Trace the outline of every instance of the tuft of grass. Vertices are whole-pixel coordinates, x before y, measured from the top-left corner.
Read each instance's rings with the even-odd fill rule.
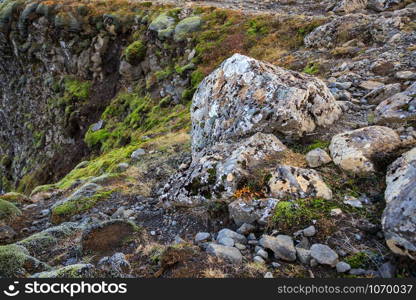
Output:
[[[318,63],[316,62],[311,62],[307,64],[303,70],[303,72],[310,75],[314,75],[320,72],[320,67]]]

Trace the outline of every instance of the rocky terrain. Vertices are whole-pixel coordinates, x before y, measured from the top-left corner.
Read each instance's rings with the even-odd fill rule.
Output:
[[[203,1],[49,0],[0,0],[0,277],[82,278],[95,277],[225,278],[230,277],[416,277],[416,2],[411,0],[251,0]]]

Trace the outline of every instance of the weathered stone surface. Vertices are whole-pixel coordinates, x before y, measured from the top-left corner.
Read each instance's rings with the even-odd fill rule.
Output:
[[[324,83],[319,79],[303,74],[283,69],[239,54],[236,54],[223,62],[221,66],[204,79],[195,93],[191,110],[192,124],[192,147],[194,156],[203,149],[211,146],[220,141],[226,141],[249,135],[258,132],[280,132],[287,135],[300,136],[307,132],[311,132],[318,126],[328,126],[338,119],[341,111],[332,95]]]
[[[201,28],[202,22],[202,21],[201,17],[197,16],[191,16],[193,17],[189,17],[182,20],[176,25],[174,33],[174,40],[178,42],[184,40],[190,32],[191,33],[197,31]]]
[[[210,199],[223,199],[230,198],[236,191],[240,182],[251,176],[254,171],[263,167],[270,161],[277,160],[287,149],[274,135],[270,134],[257,133],[251,137],[240,142],[231,144],[223,143],[216,144],[206,155],[194,160],[186,170],[178,173],[173,176],[162,190],[162,200],[167,201],[179,202],[183,204],[196,204],[204,202]]]
[[[237,264],[241,264],[243,258],[240,252],[237,248],[233,247],[230,247],[212,243],[210,243],[207,248],[206,250],[208,254],[218,257],[232,263]]]
[[[309,265],[310,264],[311,256],[311,252],[310,250],[298,247],[296,247],[296,251],[298,260],[303,264]]]
[[[315,197],[327,199],[332,199],[332,192],[324,182],[320,176],[315,170],[305,169],[295,167],[285,166],[282,165],[277,167],[277,169],[272,173],[268,184],[270,189],[270,196],[277,198],[293,197],[298,198]]]
[[[348,272],[351,268],[351,267],[348,263],[344,262],[338,262],[336,265],[336,269],[338,273],[343,273]]]
[[[104,273],[106,277],[112,277],[121,278],[128,277],[131,271],[131,267],[130,264],[123,253],[117,252],[119,253],[116,253],[110,257],[104,257],[98,262],[97,267],[100,271]]]
[[[386,206],[382,218],[382,224],[387,244],[394,253],[401,255],[406,255],[416,260],[416,147],[404,154],[393,163],[388,169],[386,180],[387,185],[385,195]]]
[[[338,12],[349,13],[366,8],[368,0],[343,0],[339,1],[336,2],[338,2],[333,11]]]
[[[377,126],[370,126],[336,135],[332,139],[329,147],[334,163],[343,169],[355,173],[370,173],[376,171],[376,164],[377,160],[385,158],[391,151],[393,151],[399,147],[401,142],[399,137],[395,131],[387,127]]]
[[[375,10],[379,12],[383,11],[393,6],[402,2],[404,0],[368,0],[368,7]]]
[[[207,232],[200,232],[196,234],[195,238],[195,242],[198,243],[204,242],[209,240],[211,238],[211,234]]]
[[[262,225],[267,224],[269,218],[272,214],[275,207],[278,201],[277,199],[269,198],[264,199],[257,199],[243,200],[239,199],[229,204],[229,210],[230,216],[238,226],[244,223],[252,223],[257,222]]]
[[[296,261],[296,250],[294,246],[293,240],[290,236],[284,235],[279,235],[275,237],[269,236],[264,234],[260,240],[260,245],[265,248],[273,251],[276,257],[288,261]]]
[[[398,83],[394,84],[392,84],[384,85],[380,87],[373,90],[363,97],[371,104],[378,104],[390,97],[400,92],[401,90],[401,85]]]
[[[235,241],[236,242],[244,244],[248,241],[246,239],[244,235],[238,234],[238,233],[226,228],[224,228],[218,232],[217,239],[218,240],[220,240],[224,238],[229,238]]]
[[[338,262],[338,254],[329,247],[327,245],[319,244],[315,244],[311,246],[311,254],[312,258],[316,260],[319,264],[328,265],[332,267],[336,267],[335,266]]]
[[[336,46],[342,38],[339,38],[343,35],[348,34],[348,38],[351,40],[354,39],[363,40],[367,38],[371,35],[369,31],[369,24],[371,20],[369,16],[362,14],[350,14],[334,19],[328,23],[324,24],[320,26],[315,29],[304,38],[305,46],[310,47],[314,47],[318,48],[322,47],[327,48],[331,48]],[[347,24],[354,24],[354,26],[349,28]]]
[[[332,161],[331,157],[327,154],[327,152],[319,148],[307,152],[306,156],[306,160],[308,164],[308,166],[313,168],[321,166],[328,163]]]
[[[378,124],[387,124],[402,123],[411,121],[416,120],[416,81],[409,88],[402,92],[398,93],[383,101],[376,107],[375,112],[375,122]]]

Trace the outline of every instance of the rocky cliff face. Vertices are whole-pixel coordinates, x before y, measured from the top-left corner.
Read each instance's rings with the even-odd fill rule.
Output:
[[[2,117],[1,121],[0,154],[2,160],[0,188],[5,189],[18,186],[23,190],[27,190],[36,183],[54,181],[69,171],[87,152],[83,141],[83,137],[90,124],[98,119],[100,113],[115,93],[118,85],[118,69],[120,61],[121,46],[117,36],[97,30],[94,23],[90,24],[81,11],[70,11],[56,10],[56,5],[39,3],[9,1],[2,4],[0,23],[1,55],[1,96],[0,109]]]

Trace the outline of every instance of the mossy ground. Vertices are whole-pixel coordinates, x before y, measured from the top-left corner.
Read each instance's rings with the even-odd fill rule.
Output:
[[[109,198],[116,191],[112,190],[107,191],[102,191],[97,193],[90,197],[83,197],[72,200],[66,201],[59,205],[55,206],[52,210],[52,214],[51,218],[53,223],[59,223],[65,220],[67,220],[72,216],[79,214],[86,211],[95,206],[97,202],[105,200]]]
[[[27,259],[27,252],[24,251],[22,247],[15,245],[8,245],[4,246],[0,246],[0,277],[12,277],[19,273],[23,270],[23,266]]]
[[[0,221],[11,221],[20,215],[21,215],[21,211],[13,204],[7,201],[0,199]]]
[[[16,204],[21,204],[26,202],[29,201],[28,197],[20,193],[12,192],[5,194],[0,196],[0,199],[3,200]]]

